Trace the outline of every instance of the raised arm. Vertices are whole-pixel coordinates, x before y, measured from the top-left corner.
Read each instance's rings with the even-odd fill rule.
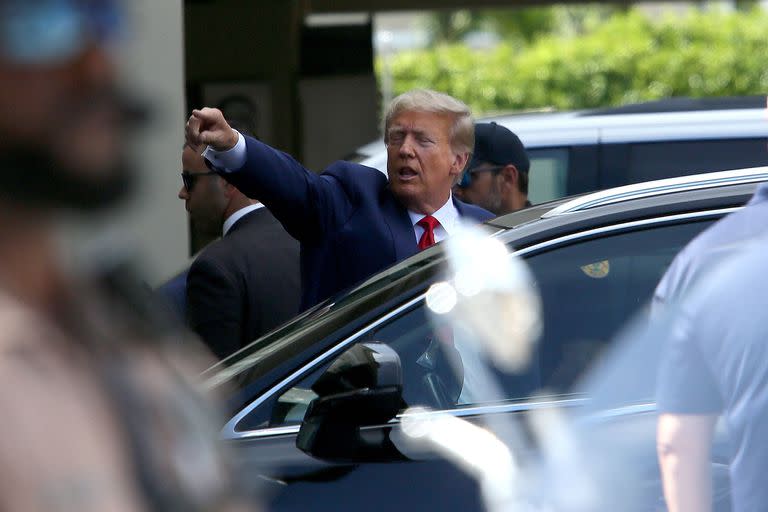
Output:
[[[310,241],[323,236],[330,230],[344,222],[354,209],[351,198],[335,178],[327,175],[319,175],[306,169],[290,156],[250,137],[245,137],[231,128],[218,109],[204,108],[193,112],[186,125],[186,136],[189,144],[209,146],[204,155],[209,162],[227,180],[248,196],[262,201],[293,236],[301,241]]]

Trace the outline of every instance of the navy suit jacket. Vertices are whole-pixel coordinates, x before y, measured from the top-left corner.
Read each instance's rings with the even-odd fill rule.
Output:
[[[408,212],[389,190],[387,177],[378,170],[350,162],[340,161],[331,165],[321,175],[309,171],[288,155],[246,136],[247,160],[240,170],[224,173],[223,177],[249,197],[256,197],[264,203],[291,235],[301,242],[302,304],[305,308],[358,283],[385,268],[418,252],[417,242]],[[460,216],[480,223],[494,216],[481,208],[453,199]]]

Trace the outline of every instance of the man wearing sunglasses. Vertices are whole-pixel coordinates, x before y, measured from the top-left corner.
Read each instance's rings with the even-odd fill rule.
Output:
[[[0,444],[0,511],[54,511],[242,510],[229,468],[215,439],[217,424],[194,384],[200,360],[186,344],[184,355],[173,350],[182,344],[165,342],[179,337],[124,261],[103,258],[89,268],[80,260],[77,270],[58,256],[56,223],[65,209],[91,218],[126,195],[133,173],[126,161],[126,130],[131,110],[128,103],[117,91],[114,65],[109,48],[120,19],[117,3],[106,0],[0,0],[0,283],[0,406],[2,413]]]
[[[194,226],[210,238],[221,237],[203,249],[190,267],[186,280],[186,316],[192,329],[199,335],[213,353],[222,360],[298,313],[300,295],[299,244],[285,230],[273,215],[258,201],[247,197],[235,187],[208,169],[202,156],[204,147],[185,145],[182,155],[182,185],[177,196],[183,200]]]
[[[508,129],[492,121],[491,123],[475,123],[475,145],[472,159],[460,181],[454,189],[454,194],[463,201],[480,206],[500,216],[530,206],[528,199],[528,180],[530,161],[525,149],[518,136]]]

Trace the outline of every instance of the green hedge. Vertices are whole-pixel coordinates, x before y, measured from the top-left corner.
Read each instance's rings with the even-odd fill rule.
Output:
[[[461,45],[442,45],[430,50],[407,52],[391,57],[387,66],[392,74],[394,93],[398,94],[415,87],[429,87],[451,94],[467,102],[476,113],[550,107],[569,109],[615,105],[674,96],[704,97],[709,96],[759,94],[768,93],[768,14],[759,8],[744,12],[693,12],[682,17],[669,17],[653,22],[645,15],[635,10],[618,14],[588,33],[571,37],[547,35],[524,47],[503,43],[491,51],[476,51]],[[381,74],[383,62],[379,58],[377,69]]]

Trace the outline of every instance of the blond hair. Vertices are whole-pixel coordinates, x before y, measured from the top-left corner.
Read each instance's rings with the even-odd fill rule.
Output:
[[[392,119],[403,112],[426,112],[453,116],[453,122],[450,133],[450,143],[453,150],[458,153],[472,153],[474,146],[474,121],[469,108],[466,104],[455,98],[446,94],[427,89],[413,89],[398,96],[391,101],[387,110],[384,121],[384,142],[388,143],[388,132]]]

